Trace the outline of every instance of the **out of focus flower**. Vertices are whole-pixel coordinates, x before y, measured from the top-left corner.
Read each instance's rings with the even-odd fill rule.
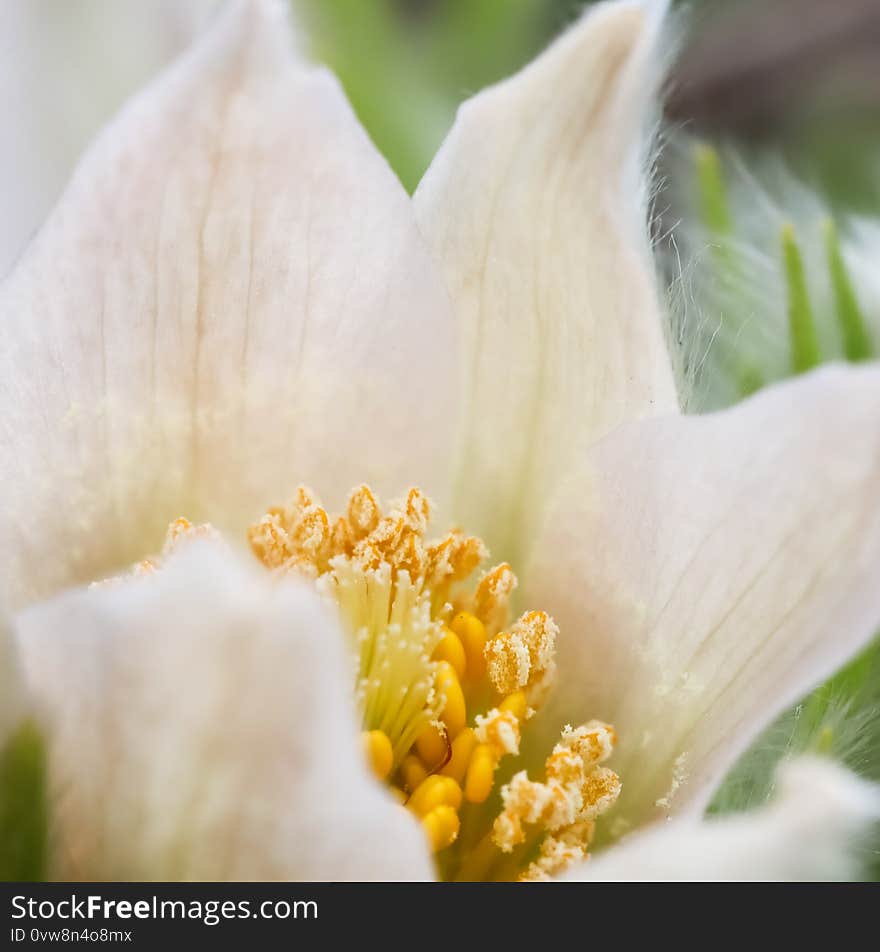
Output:
[[[4,211],[0,227],[0,277],[5,275],[58,198],[81,152],[113,113],[131,94],[187,46],[218,0],[190,0],[184,4],[170,0],[78,0],[61,4],[51,0],[4,0],[4,25],[0,41],[0,118],[6,131],[0,159],[0,182],[15,183],[4,190]]]
[[[411,201],[361,131],[332,76],[294,60],[277,8],[259,0],[234,4],[203,42],[128,106],[83,160],[61,202],[0,292],[5,335],[0,361],[3,594],[15,611],[4,655],[18,701],[1,709],[14,744],[25,708],[46,738],[51,875],[99,878],[393,878],[592,875],[582,862],[592,841],[609,843],[656,819],[674,817],[665,830],[636,833],[592,863],[594,877],[798,878],[849,873],[847,844],[877,810],[874,791],[829,764],[805,763],[788,775],[781,803],[752,818],[703,825],[699,818],[716,783],[762,725],[857,651],[880,620],[879,377],[875,365],[810,373],[714,416],[681,415],[645,238],[644,131],[656,82],[663,3],[601,3],[520,74],[469,101]],[[268,573],[175,523],[166,557],[114,585],[56,593],[106,576],[158,549],[165,524],[183,511],[237,543],[247,532]],[[428,498],[417,490],[384,512],[364,480],[388,498],[420,485],[462,531],[428,539]],[[269,508],[298,484],[308,484],[342,514],[337,520],[305,490],[286,506]],[[522,618],[508,618],[515,580],[509,562],[519,568]],[[503,563],[472,583],[487,548]],[[743,844],[758,844],[760,866],[747,866]],[[371,764],[358,751],[358,717]]]

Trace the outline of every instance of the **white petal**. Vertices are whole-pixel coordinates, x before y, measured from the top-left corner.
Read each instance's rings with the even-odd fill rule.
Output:
[[[854,371],[832,367],[765,391],[733,409],[718,414],[651,421],[622,428],[599,445],[562,496],[537,551],[526,603],[548,609],[561,625],[560,666],[566,680],[560,687],[556,716],[571,720],[597,716],[615,723],[621,741],[614,765],[624,781],[618,815],[631,822],[687,807],[700,811],[725,770],[768,721],[839,667],[873,635],[880,620],[880,370],[874,365]]]
[[[696,823],[682,818],[635,835],[573,871],[566,879],[578,881],[811,881],[847,880],[858,877],[867,854],[857,839],[869,832],[871,822],[880,818],[880,791],[830,762],[806,758],[786,764],[778,776],[776,796],[770,805],[751,813]]]
[[[63,0],[3,0],[3,29],[0,33],[0,124],[4,131],[0,162],[3,214],[0,220],[0,276],[5,274],[54,203],[79,156],[98,129],[120,105],[124,98],[148,80],[186,44],[218,0],[150,0]]]
[[[17,602],[95,576],[159,544],[166,522],[181,513],[235,531],[305,481],[333,506],[361,479],[386,495],[416,483],[443,502],[454,412],[452,329],[444,293],[419,239],[408,197],[358,125],[333,77],[295,64],[288,49],[286,20],[269,0],[236,3],[205,41],[132,104],[91,150],[47,226],[0,293],[0,313],[6,337],[0,359],[0,495],[5,500],[0,520],[0,570]]]
[[[519,74],[468,101],[414,197],[420,227],[441,264],[456,307],[466,361],[459,370],[470,407],[457,495],[457,516],[471,531],[482,531],[497,556],[517,559],[549,487],[586,446],[622,421],[678,408],[659,314],[645,224],[642,132],[658,72],[657,40],[664,3],[613,2],[589,10],[573,28]]]
[[[411,816],[371,779],[359,749],[340,631],[311,589],[291,582],[275,582],[208,543],[194,543],[153,576],[67,594],[19,615],[19,639],[26,675],[48,738],[53,869],[57,878],[200,880],[304,879],[323,880],[428,878],[431,869],[425,839]]]

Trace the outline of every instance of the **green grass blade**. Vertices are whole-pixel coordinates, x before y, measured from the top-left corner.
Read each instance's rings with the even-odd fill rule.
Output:
[[[726,186],[718,153],[711,145],[699,144],[695,147],[694,156],[701,215],[706,226],[716,237],[729,238],[733,230],[733,221]]]
[[[802,373],[818,365],[820,361],[820,354],[814,319],[807,286],[803,261],[792,224],[783,225],[781,236],[785,279],[788,293],[788,307],[792,373],[797,374]]]
[[[866,360],[872,357],[873,350],[870,335],[842,254],[836,227],[832,220],[827,220],[824,226],[826,253],[831,280],[837,318],[842,334],[845,354],[848,360],[855,362]]]

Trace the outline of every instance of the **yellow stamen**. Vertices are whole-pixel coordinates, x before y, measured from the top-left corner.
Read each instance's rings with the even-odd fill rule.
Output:
[[[486,666],[484,655],[486,640],[486,629],[482,622],[472,613],[461,611],[455,615],[450,624],[451,631],[459,637],[465,653],[466,661],[466,673],[469,681],[475,682],[481,680],[485,674]]]
[[[477,715],[476,722],[475,738],[481,743],[488,745],[492,750],[496,760],[500,760],[505,754],[517,755],[519,752],[520,734],[518,717],[511,711],[496,708],[484,715]]]
[[[410,809],[418,815],[424,817],[436,807],[445,804],[456,810],[460,807],[462,800],[462,792],[460,786],[451,778],[437,774],[426,777],[412,794],[407,804]]]
[[[437,678],[437,690],[445,699],[440,716],[446,727],[449,737],[454,739],[467,724],[467,715],[465,698],[454,669],[449,662],[443,661],[438,663]]]
[[[381,517],[381,511],[375,498],[368,486],[362,485],[351,493],[348,504],[347,517],[347,523],[351,531],[351,538],[358,541],[370,535],[377,527]]]
[[[428,771],[418,756],[412,754],[405,757],[400,767],[400,774],[402,783],[407,791],[414,791],[425,779],[428,775]]]
[[[554,834],[548,834],[542,841],[537,858],[519,878],[522,881],[548,881],[555,875],[563,872],[576,863],[585,859],[587,855],[587,849],[594,833],[595,822],[585,820],[573,824]]]
[[[433,590],[443,597],[439,601],[444,601],[449,588],[453,583],[465,581],[488,556],[484,543],[479,538],[466,536],[454,529],[444,538],[428,547],[427,554],[426,580]]]
[[[456,780],[459,784],[463,783],[473,751],[477,742],[474,732],[471,728],[464,728],[452,742],[450,759],[446,765],[441,769],[441,773]]]
[[[467,662],[465,650],[459,637],[451,630],[447,628],[434,653],[434,659],[440,661],[447,661],[454,669],[459,680],[463,680],[466,672]]]
[[[451,806],[442,805],[435,808],[422,819],[422,825],[425,831],[431,847],[435,853],[445,849],[453,844],[458,836],[460,828],[460,820],[455,810]]]
[[[383,780],[389,776],[393,765],[393,752],[391,742],[386,734],[378,730],[363,732],[362,738],[365,752],[368,762],[378,779]]]
[[[532,703],[539,703],[550,689],[555,675],[555,644],[559,629],[545,612],[533,611],[525,614],[507,631],[500,632],[487,642],[485,650],[489,676],[498,693],[507,694],[525,689],[527,699]]]
[[[450,747],[445,728],[437,723],[432,723],[426,726],[416,741],[415,748],[424,765],[429,772],[439,768],[449,759]]]
[[[490,632],[495,632],[507,623],[509,599],[517,583],[516,577],[508,563],[502,563],[484,575],[477,588],[474,598],[474,613]]]
[[[466,772],[464,794],[468,802],[477,804],[485,802],[492,790],[496,765],[496,759],[491,747],[486,744],[480,744],[475,747]]]
[[[454,528],[435,542],[427,540],[431,503],[418,489],[411,489],[402,502],[386,511],[365,484],[351,492],[343,515],[329,514],[313,493],[301,486],[287,505],[271,508],[247,531],[251,547],[259,561],[279,577],[292,572],[312,582],[319,593],[336,604],[347,632],[354,661],[353,691],[361,712],[363,754],[376,777],[387,782],[396,798],[420,820],[432,850],[446,851],[437,863],[447,879],[480,876],[532,880],[551,878],[586,857],[597,817],[613,805],[621,788],[617,775],[603,765],[617,740],[611,727],[597,721],[566,729],[544,765],[544,781],[532,781],[525,770],[518,770],[500,790],[500,812],[493,792],[504,758],[519,757],[522,733],[554,681],[557,626],[545,612],[530,611],[508,626],[516,578],[508,563],[497,564],[474,583],[473,576],[489,555],[483,542]],[[161,556],[141,561],[134,574],[154,572],[177,547],[200,535],[218,538],[211,526],[195,527],[182,517],[171,524]]]
[[[509,711],[517,718],[518,722],[523,722],[531,715],[531,709],[528,704],[525,692],[521,691],[517,691],[508,696],[499,706],[501,711]]]
[[[594,828],[594,820],[615,803],[620,791],[620,780],[614,772],[600,765],[612,752],[616,737],[610,726],[596,720],[577,728],[566,727],[545,765],[546,780],[542,783],[530,780],[525,771],[519,771],[502,790],[503,811],[494,822],[493,839],[499,849],[508,853],[527,839],[526,826],[533,826],[548,833],[541,845],[538,858],[521,876],[525,879],[540,879],[559,872],[585,856]]]

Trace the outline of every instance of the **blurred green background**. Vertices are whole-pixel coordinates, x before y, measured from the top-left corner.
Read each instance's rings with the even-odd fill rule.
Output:
[[[876,0],[693,0],[677,4],[681,53],[670,75],[666,113],[674,127],[736,141],[742,146],[779,149],[799,172],[816,179],[834,202],[850,208],[876,208],[880,202],[877,143],[880,139],[880,3]],[[561,0],[293,0],[313,39],[315,55],[330,64],[341,78],[361,120],[408,188],[414,188],[463,98],[521,67],[576,16],[584,4]]]

